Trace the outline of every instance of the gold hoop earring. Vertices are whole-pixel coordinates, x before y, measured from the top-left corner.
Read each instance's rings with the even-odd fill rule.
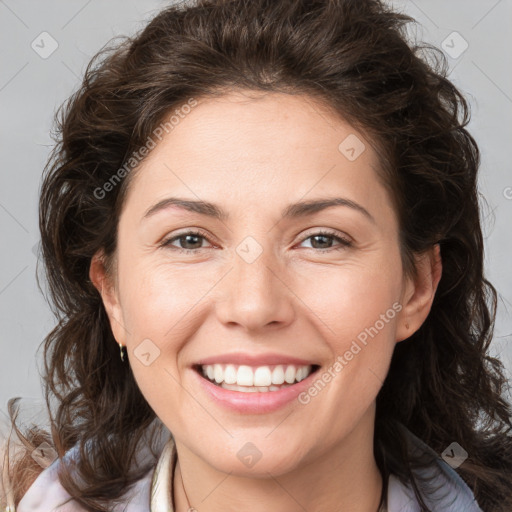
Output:
[[[120,348],[120,356],[122,361],[124,362],[124,354],[123,350],[124,346],[120,343],[118,343]]]

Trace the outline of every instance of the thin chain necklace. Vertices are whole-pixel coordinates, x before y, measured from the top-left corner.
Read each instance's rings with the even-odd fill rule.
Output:
[[[170,498],[175,495],[171,491],[170,482],[174,482],[177,459],[177,454],[175,449],[174,440],[171,438],[166,444],[155,468],[151,484],[150,512],[174,512],[174,507],[171,500],[175,502],[175,499]],[[180,481],[187,503],[187,512],[198,512],[190,504],[180,472]],[[387,506],[384,502],[384,489],[385,481],[383,481],[383,485],[381,497],[381,502],[379,506],[378,512],[387,512]]]
[[[188,496],[184,487],[183,478],[182,480],[181,474],[181,470],[179,476],[179,477],[182,489],[185,495],[185,497],[187,504],[187,512],[197,512],[196,509],[190,506],[190,502],[188,498]],[[174,501],[176,501],[175,499],[175,495],[174,497]]]

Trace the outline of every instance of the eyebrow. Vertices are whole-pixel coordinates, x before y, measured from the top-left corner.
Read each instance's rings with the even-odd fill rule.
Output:
[[[343,206],[351,208],[363,214],[368,219],[375,224],[375,218],[361,205],[356,202],[346,198],[335,197],[337,198],[324,198],[294,203],[289,205],[281,213],[283,219],[296,218],[316,213],[325,209],[337,206]],[[223,221],[229,219],[229,214],[220,207],[210,202],[199,200],[195,200],[173,197],[169,197],[160,201],[148,209],[144,215],[142,220],[146,219],[161,211],[173,206],[192,212],[211,217]]]

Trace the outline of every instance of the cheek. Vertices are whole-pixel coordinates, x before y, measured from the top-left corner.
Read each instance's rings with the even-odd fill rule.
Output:
[[[364,341],[365,334],[370,330],[376,335],[374,328],[375,324],[380,338],[393,338],[396,315],[401,308],[398,302],[401,288],[400,271],[394,263],[394,269],[390,269],[391,262],[383,262],[361,263],[356,261],[334,267],[328,267],[308,275],[302,275],[295,280],[294,289],[307,307],[304,311],[310,310],[309,319],[315,319],[316,323],[337,353],[345,352],[353,339],[358,337]]]
[[[352,425],[361,417],[375,399],[385,379],[395,344],[396,319],[402,307],[398,301],[400,287],[399,272],[383,272],[380,265],[362,267],[353,265],[329,272],[328,278],[322,281],[328,285],[321,286],[318,280],[311,280],[307,298],[314,315],[310,314],[308,318],[315,319],[316,329],[321,330],[324,343],[328,346],[330,357],[302,399],[322,425],[331,425],[334,432],[340,432]]]
[[[334,405],[315,412],[327,423],[341,425],[352,420],[339,412],[343,403],[347,414],[361,414],[375,398],[386,376],[396,340],[396,319],[403,306],[399,303],[401,284],[400,269],[390,260],[362,264],[354,262],[335,268],[329,268],[305,281],[300,292],[312,312],[308,316],[315,324],[315,328],[320,331],[330,354],[330,361],[317,379],[327,383],[317,382],[311,389],[312,396],[305,396],[305,400],[313,400],[313,396],[322,395],[324,401]]]
[[[142,335],[151,333],[160,339],[165,335],[171,336],[170,330],[180,328],[182,323],[197,302],[207,292],[208,284],[200,272],[191,272],[184,268],[173,267],[167,263],[149,262],[131,266],[131,272],[125,274],[127,279],[123,282],[123,309],[127,323],[127,328],[132,332]]]
[[[178,355],[183,345],[191,334],[192,309],[198,298],[198,292],[182,272],[170,270],[169,266],[149,264],[137,264],[132,267],[132,272],[128,274],[124,291],[123,312],[129,333],[127,342],[132,370],[139,389],[153,410],[160,416],[166,410],[176,410],[180,408],[180,382],[182,378],[178,364]]]

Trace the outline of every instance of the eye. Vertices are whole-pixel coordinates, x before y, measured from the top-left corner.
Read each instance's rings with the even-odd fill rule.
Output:
[[[352,242],[349,240],[340,236],[338,236],[336,232],[326,230],[322,230],[322,231],[312,234],[307,237],[303,239],[302,243],[310,239],[312,240],[312,247],[310,248],[323,250],[325,252],[332,250],[343,250],[347,248],[352,246]],[[326,246],[326,244],[329,244],[329,239],[333,240],[337,240],[339,243],[339,247]],[[320,245],[320,247],[315,247],[315,245]]]
[[[202,245],[203,240],[208,240],[207,236],[201,230],[190,230],[168,239],[161,243],[161,247],[168,247],[179,252],[186,253],[193,253],[205,248]],[[312,239],[312,249],[318,249],[322,252],[328,252],[332,250],[342,250],[352,246],[352,242],[349,240],[340,236],[336,232],[325,230],[314,233],[303,239],[301,243],[303,243],[307,240]],[[329,246],[329,239],[339,241],[339,247],[335,247]],[[173,244],[176,240],[182,247],[178,247]],[[189,246],[184,248],[183,245]]]
[[[168,247],[179,252],[188,253],[198,252],[198,250],[203,249],[202,245],[202,241],[207,239],[204,233],[200,231],[191,230],[180,234],[164,241],[160,246]],[[176,247],[172,242],[177,241],[182,245],[184,244],[190,247]]]

